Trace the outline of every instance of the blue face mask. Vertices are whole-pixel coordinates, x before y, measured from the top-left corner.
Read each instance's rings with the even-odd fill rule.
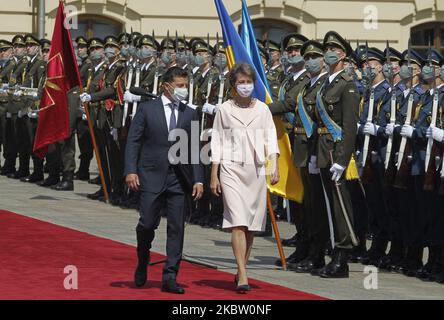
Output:
[[[321,72],[322,67],[321,62],[321,58],[317,58],[315,59],[309,58],[305,63],[305,67],[307,71],[311,74],[317,74]]]
[[[161,58],[162,62],[167,65],[171,63],[172,59],[172,57],[170,53],[168,52],[164,52],[163,54],[162,52]]]
[[[329,51],[325,53],[324,58],[325,63],[329,66],[331,66],[339,62],[340,61],[339,57],[337,53],[332,51]]]
[[[297,65],[302,63],[303,61],[304,63],[304,59],[303,57],[299,55],[299,56],[288,57],[288,63],[292,65]]]
[[[430,81],[434,79],[434,68],[430,66],[424,66],[422,70],[421,75],[424,81]]]
[[[364,79],[365,79],[367,83],[372,83],[375,77],[376,77],[376,73],[375,73],[374,69],[369,67],[363,70],[363,74],[362,75]]]
[[[127,47],[122,47],[120,52],[123,57],[128,57],[129,55],[129,48]]]
[[[177,52],[176,56],[176,60],[178,64],[183,65],[187,64],[187,57],[186,52]]]
[[[98,61],[104,58],[102,57],[104,56],[102,52],[94,51],[95,52],[91,52],[89,56],[90,60],[94,61]]]
[[[225,55],[219,55],[221,56],[217,56],[214,61],[215,66],[221,69],[225,69],[227,65],[227,59]]]
[[[139,53],[140,57],[140,58],[145,59],[150,58],[154,56],[155,56],[155,51],[151,49],[147,48],[142,48]]]
[[[390,79],[394,76],[393,69],[391,65],[389,64],[384,64],[383,69],[383,73],[385,78],[389,80]]]
[[[441,68],[440,71],[440,79],[444,81],[444,68]]]
[[[404,65],[403,67],[402,65],[400,72],[400,76],[402,80],[406,80],[412,78],[413,74],[411,68],[408,68],[410,67]]]
[[[106,57],[108,58],[112,58],[116,57],[117,53],[116,54],[116,49],[114,48],[108,48],[110,47],[106,48],[104,52]]]
[[[203,65],[206,62],[204,57],[200,55],[197,55],[195,58],[195,62],[196,66],[200,66],[199,67]]]

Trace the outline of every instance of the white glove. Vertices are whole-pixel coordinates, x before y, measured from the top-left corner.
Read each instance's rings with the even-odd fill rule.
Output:
[[[82,114],[82,120],[86,121],[87,120],[87,116],[84,112],[84,114]]]
[[[83,93],[80,95],[80,99],[82,103],[89,102],[91,101],[91,95],[87,93]]]
[[[390,124],[387,124],[385,131],[386,135],[392,136],[395,128],[396,126],[396,125],[392,123],[388,123]]]
[[[411,138],[413,134],[414,130],[414,127],[410,125],[403,125],[402,129],[401,130],[401,136],[408,138]]]
[[[216,107],[217,106],[207,103],[205,103],[202,108],[202,112],[206,113],[210,115],[213,115],[215,113]]]
[[[341,178],[346,168],[336,163],[334,164],[333,164],[330,170],[330,171],[332,174],[332,181],[338,182]]]
[[[16,90],[15,92],[14,90],[13,96],[17,98],[21,97],[23,95],[23,91],[21,90]]]
[[[138,102],[141,100],[141,96],[132,94],[131,92],[127,90],[124,94],[124,101],[129,103]]]
[[[308,163],[309,174],[313,174],[316,175],[320,174],[320,170],[317,166],[317,157],[315,156],[311,156],[309,164]]]
[[[428,138],[432,138],[438,142],[442,142],[444,139],[444,130],[437,128],[433,126],[431,126],[427,129],[426,133],[426,137]]]
[[[198,106],[194,104],[190,103],[186,104],[188,105],[188,107],[192,108],[193,110],[197,110],[196,109]]]
[[[379,127],[378,125],[367,122],[364,126],[363,131],[364,134],[368,134],[374,136],[376,136],[378,131]]]

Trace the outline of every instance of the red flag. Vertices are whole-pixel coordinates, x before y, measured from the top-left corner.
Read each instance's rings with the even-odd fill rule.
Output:
[[[69,115],[67,97],[67,92],[72,88],[81,84],[80,78],[70,32],[64,25],[65,19],[64,6],[62,1],[60,0],[56,16],[55,25],[51,45],[47,66],[47,78],[40,103],[38,124],[35,137],[34,148],[34,153],[38,156],[42,158],[46,155],[49,145],[58,141],[66,139],[70,136]]]

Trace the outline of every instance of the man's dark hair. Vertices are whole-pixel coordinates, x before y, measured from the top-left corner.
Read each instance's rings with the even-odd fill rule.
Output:
[[[187,78],[188,76],[188,72],[185,70],[179,67],[175,66],[176,67],[172,67],[167,70],[163,77],[163,82],[170,83],[174,82],[174,78]]]
[[[253,66],[247,63],[242,63],[235,65],[233,69],[230,74],[229,78],[230,86],[235,87],[236,80],[238,75],[241,74],[250,78],[255,82],[256,82],[257,78],[256,72]]]

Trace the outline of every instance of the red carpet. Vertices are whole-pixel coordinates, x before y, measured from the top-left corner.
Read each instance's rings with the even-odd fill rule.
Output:
[[[75,299],[84,300],[88,299],[151,300],[175,299],[184,300],[242,300],[246,299],[263,300],[318,300],[323,298],[314,295],[251,279],[252,291],[247,294],[238,294],[234,291],[233,276],[227,273],[185,262],[182,262],[178,281],[186,290],[185,295],[173,295],[160,292],[162,265],[157,265],[149,268],[149,284],[143,288],[136,288],[133,284],[133,272],[137,261],[134,247],[16,214],[0,210],[0,299],[57,299],[68,300]],[[63,283],[66,276],[63,271],[66,265],[75,265],[78,270],[78,290],[65,290]],[[152,261],[163,259],[162,255],[152,253]]]

